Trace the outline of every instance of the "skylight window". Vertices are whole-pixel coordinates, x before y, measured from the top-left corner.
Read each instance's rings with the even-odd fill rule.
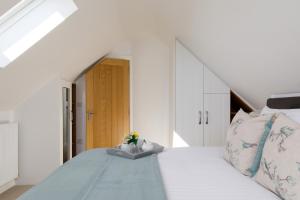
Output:
[[[50,32],[78,9],[73,0],[23,0],[18,4],[2,16],[0,18],[0,68],[3,68],[16,59]]]

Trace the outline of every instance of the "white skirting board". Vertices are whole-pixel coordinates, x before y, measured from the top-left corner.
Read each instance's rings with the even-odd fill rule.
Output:
[[[12,181],[11,181],[8,183],[0,187],[0,194],[1,194],[6,191],[15,186],[16,184],[14,180]]]
[[[0,124],[0,188],[6,188],[14,182],[14,181],[18,176],[18,124],[16,123],[7,123],[5,124]]]

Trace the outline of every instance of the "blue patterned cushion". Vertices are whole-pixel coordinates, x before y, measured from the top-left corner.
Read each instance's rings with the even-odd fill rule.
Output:
[[[288,117],[283,114],[279,114],[272,126],[271,130],[267,139],[264,146],[263,152],[259,169],[256,174],[255,179],[261,185],[277,194],[281,199],[286,200],[300,200],[300,155],[299,151],[300,137],[300,125]]]
[[[225,160],[229,162],[232,166],[239,170],[243,174],[248,176],[253,175],[247,170],[252,166],[254,159],[256,155],[258,145],[265,130],[265,124],[269,121],[271,117],[270,115],[254,117],[250,116],[241,109],[236,115],[233,120],[228,130],[226,140],[226,145],[224,155]]]

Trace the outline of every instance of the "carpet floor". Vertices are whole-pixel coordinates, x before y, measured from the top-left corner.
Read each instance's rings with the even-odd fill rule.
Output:
[[[15,200],[24,193],[32,187],[33,186],[29,186],[27,185],[25,186],[16,186],[8,190],[1,194],[0,195],[0,200]]]

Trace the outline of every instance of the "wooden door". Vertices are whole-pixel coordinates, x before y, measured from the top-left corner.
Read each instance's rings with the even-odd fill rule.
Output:
[[[173,138],[173,147],[179,147],[183,144],[189,146],[203,146],[203,68],[203,64],[189,51],[180,43],[176,41],[176,109],[176,119],[175,132]],[[177,143],[176,139],[177,137],[179,141]]]
[[[223,146],[225,143],[226,133],[230,123],[230,94],[205,94],[204,97],[204,112],[205,110],[204,117],[204,140],[205,146]]]
[[[129,133],[130,126],[129,99],[129,60],[113,59],[106,59],[93,66],[86,74],[86,109],[87,113],[86,120],[87,133],[86,144],[87,149],[106,147],[112,147],[121,143],[125,135]]]

